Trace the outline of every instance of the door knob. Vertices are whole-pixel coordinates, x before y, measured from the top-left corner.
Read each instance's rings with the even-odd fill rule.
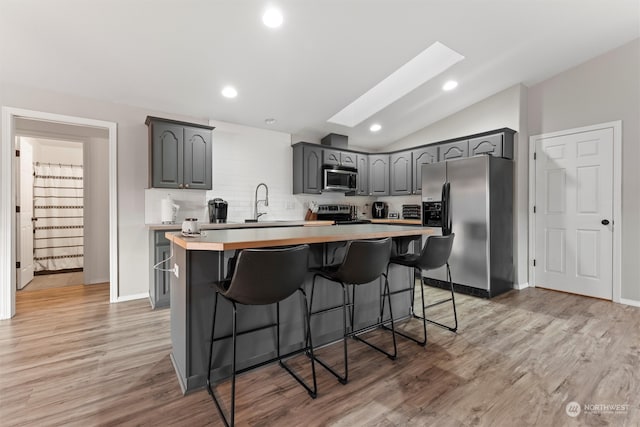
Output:
[[[611,222],[609,220],[605,219],[604,218],[601,222],[602,225],[607,225]]]

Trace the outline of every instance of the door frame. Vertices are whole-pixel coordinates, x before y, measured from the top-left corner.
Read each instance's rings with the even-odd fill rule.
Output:
[[[531,136],[529,138],[529,249],[528,266],[529,286],[535,287],[535,270],[533,263],[536,248],[535,243],[535,217],[533,211],[535,203],[536,187],[536,165],[534,157],[536,142],[541,139],[611,128],[613,129],[613,236],[612,245],[613,249],[612,260],[612,302],[629,304],[633,302],[621,299],[621,241],[622,219],[621,211],[622,205],[621,201],[622,189],[622,158],[621,154],[622,132],[622,121],[618,120],[594,125]]]
[[[15,118],[21,118],[39,120],[106,129],[109,135],[109,215],[110,303],[118,302],[118,228],[117,205],[117,123],[72,116],[2,106],[2,138],[0,146],[0,319],[9,319],[15,315],[16,276],[15,271],[16,260],[15,201],[14,163],[15,159]]]

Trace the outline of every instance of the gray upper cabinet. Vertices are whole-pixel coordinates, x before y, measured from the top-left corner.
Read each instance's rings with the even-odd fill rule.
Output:
[[[323,164],[332,165],[340,165],[341,161],[340,156],[341,156],[341,152],[337,150],[325,149],[323,149]]]
[[[439,145],[439,161],[442,161],[459,158],[468,157],[469,153],[469,149],[468,140],[458,141],[443,144]]]
[[[369,196],[384,196],[389,195],[390,180],[389,177],[389,154],[369,154]]]
[[[203,129],[185,127],[184,132],[184,153],[183,180],[184,188],[193,189],[212,189],[212,169],[211,165],[212,157],[212,150],[211,131],[207,131]]]
[[[320,194],[322,189],[322,178],[323,150],[321,146],[310,144],[297,144],[293,146],[293,194],[303,193],[314,194]]]
[[[369,156],[365,154],[358,154],[356,160],[357,158],[357,168],[358,172],[357,179],[357,188],[356,195],[365,195],[365,196],[369,194],[369,173],[368,175],[369,167]]]
[[[418,149],[412,151],[413,169],[413,194],[421,194],[422,188],[422,182],[421,173],[423,165],[430,164],[438,162],[438,146],[430,146]]]
[[[340,155],[340,164],[343,166],[357,168],[357,155],[356,153],[346,152],[341,152]]]
[[[412,164],[411,151],[405,151],[407,152],[394,153],[390,155],[390,195],[410,195],[412,192]]]
[[[157,188],[178,188],[182,182],[183,170],[183,158],[184,134],[182,126],[161,122],[155,122],[150,125],[151,138],[152,160],[152,187]]]
[[[150,183],[153,188],[212,189],[212,133],[213,127],[182,122],[148,116],[145,122],[149,129],[150,157]]]
[[[356,153],[349,152],[331,149],[323,148],[323,164],[330,165],[338,165],[356,168],[357,166]]]
[[[481,137],[469,139],[469,150],[470,156],[481,155],[491,155],[497,157],[502,157],[510,159],[513,159],[513,135],[508,133],[500,133]]]

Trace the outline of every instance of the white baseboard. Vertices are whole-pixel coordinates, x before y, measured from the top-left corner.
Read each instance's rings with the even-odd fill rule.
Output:
[[[524,289],[529,287],[529,283],[527,282],[519,284],[515,283],[513,285],[513,289],[520,290]]]
[[[116,302],[121,302],[134,300],[146,298],[149,298],[149,294],[150,293],[147,292],[138,294],[122,296],[117,297]]]
[[[640,301],[632,300],[630,299],[620,298],[620,301],[618,301],[622,304],[638,307],[640,307]]]

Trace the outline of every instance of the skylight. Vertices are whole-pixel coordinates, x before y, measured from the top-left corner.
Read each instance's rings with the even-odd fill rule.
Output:
[[[394,72],[332,117],[327,122],[353,127],[365,120],[444,71],[463,59],[465,57],[439,42],[436,42]]]

